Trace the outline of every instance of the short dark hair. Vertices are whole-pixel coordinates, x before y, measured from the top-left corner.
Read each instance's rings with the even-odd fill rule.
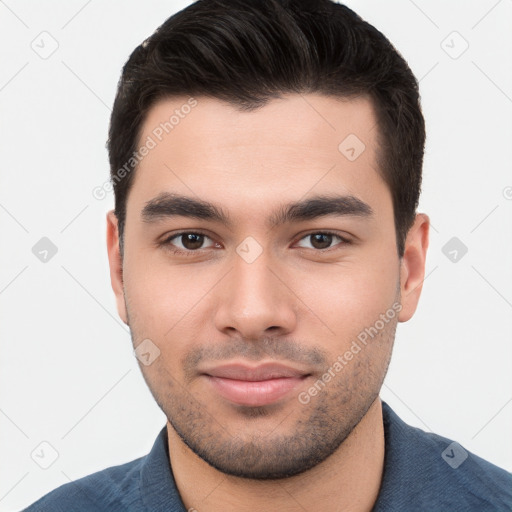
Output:
[[[111,117],[108,143],[111,177],[115,192],[115,212],[118,222],[122,254],[127,195],[133,182],[137,159],[132,158],[138,148],[142,126],[149,110],[158,100],[179,96],[210,97],[226,101],[243,111],[253,110],[286,93],[316,93],[349,99],[361,95],[369,97],[375,109],[378,122],[378,170],[392,193],[398,255],[403,256],[406,236],[414,221],[420,193],[425,136],[425,124],[421,110],[418,83],[407,63],[384,35],[346,6],[327,0],[199,0],[166,20],[153,34],[134,50],[123,68]]]

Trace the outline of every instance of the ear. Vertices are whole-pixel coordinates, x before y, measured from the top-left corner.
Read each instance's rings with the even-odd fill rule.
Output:
[[[419,300],[422,288],[425,272],[426,255],[429,242],[429,226],[430,224],[429,217],[425,214],[420,213],[416,215],[415,221],[408,233],[406,238],[404,254],[401,260],[400,269],[401,284],[400,282],[402,309],[398,317],[400,322],[408,321],[414,314]]]
[[[123,290],[123,273],[122,260],[119,247],[119,242],[118,221],[113,209],[107,213],[107,247],[110,270],[111,284],[113,290],[116,298],[118,313],[123,322],[128,325],[127,313]]]

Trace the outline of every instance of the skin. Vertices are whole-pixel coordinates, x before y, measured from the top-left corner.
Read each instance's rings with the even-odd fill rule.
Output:
[[[127,202],[123,261],[120,257],[117,220],[113,212],[107,214],[107,238],[112,284],[121,318],[130,326],[134,346],[149,338],[161,352],[149,366],[141,364],[142,373],[159,406],[166,413],[171,466],[184,504],[199,511],[236,510],[370,510],[377,497],[383,471],[384,443],[380,389],[390,360],[397,323],[409,320],[415,312],[422,288],[430,219],[419,213],[408,235],[403,259],[397,254],[391,193],[377,170],[377,124],[371,101],[362,97],[350,101],[312,94],[302,96],[291,93],[253,112],[242,112],[222,101],[199,97],[197,105],[139,164]],[[234,362],[252,365],[274,361],[284,363],[306,374],[296,388],[275,403],[261,406],[239,406],[221,396],[202,371],[208,366]],[[372,216],[332,215],[286,223],[270,228],[266,223],[272,212],[291,202],[333,193],[354,196],[371,207]],[[180,194],[217,204],[234,222],[229,227],[219,222],[176,216],[145,222],[140,215],[146,203],[163,192]],[[402,309],[305,404],[299,400],[351,346],[363,330],[372,326],[395,304]],[[151,109],[143,125],[142,141],[189,98],[162,99]],[[348,134],[355,134],[367,147],[353,162],[337,149]],[[250,264],[235,250],[248,236],[257,241],[262,253]],[[182,230],[206,234],[198,250],[179,237],[167,239]],[[328,230],[344,238],[321,238],[322,246],[311,235]],[[172,253],[172,247],[194,253],[188,256]]]

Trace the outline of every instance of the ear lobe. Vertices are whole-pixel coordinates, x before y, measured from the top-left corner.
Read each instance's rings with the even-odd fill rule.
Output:
[[[119,242],[118,221],[113,209],[107,213],[107,247],[110,271],[111,283],[116,299],[118,313],[123,322],[128,325],[127,311],[124,297],[123,272],[122,260],[119,247]]]
[[[400,322],[408,321],[414,314],[419,300],[425,276],[425,269],[426,257],[429,241],[429,228],[430,224],[429,217],[425,214],[421,213],[416,215],[415,221],[408,233],[406,241],[404,254],[401,263],[400,272],[401,282],[400,284],[402,309],[398,317]]]

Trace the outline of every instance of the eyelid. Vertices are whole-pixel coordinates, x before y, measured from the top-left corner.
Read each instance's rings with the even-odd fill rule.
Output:
[[[167,246],[174,247],[171,241],[183,235],[188,234],[194,234],[203,236],[213,242],[214,245],[218,243],[209,235],[200,229],[188,229],[169,234],[164,236],[163,239],[157,244],[165,247]],[[203,250],[209,249],[213,246],[208,247],[194,250],[181,249],[181,248],[170,249],[174,252],[181,253],[188,253],[192,254],[194,253],[198,253]]]
[[[195,234],[203,236],[211,240],[214,245],[219,243],[201,229],[189,229],[187,230],[183,230],[167,235],[158,245],[164,246],[166,248],[176,254],[193,255],[212,248],[214,246],[205,247],[193,250],[189,249],[182,249],[173,245],[172,240],[186,234]],[[330,235],[339,238],[341,242],[325,249],[319,249],[303,247],[299,247],[299,249],[309,249],[316,253],[325,253],[336,249],[337,246],[349,245],[353,241],[348,237],[343,235],[338,232],[327,229],[326,230],[316,229],[300,235],[294,243],[294,245],[308,237],[317,234]]]
[[[301,242],[305,238],[312,235],[317,234],[329,235],[337,237],[341,240],[341,242],[333,246],[326,249],[311,249],[315,252],[321,253],[333,250],[339,245],[347,245],[352,243],[352,241],[349,237],[339,233],[339,232],[327,229],[325,230],[319,229],[300,235],[295,243]],[[302,249],[307,249],[309,248],[299,247]]]

